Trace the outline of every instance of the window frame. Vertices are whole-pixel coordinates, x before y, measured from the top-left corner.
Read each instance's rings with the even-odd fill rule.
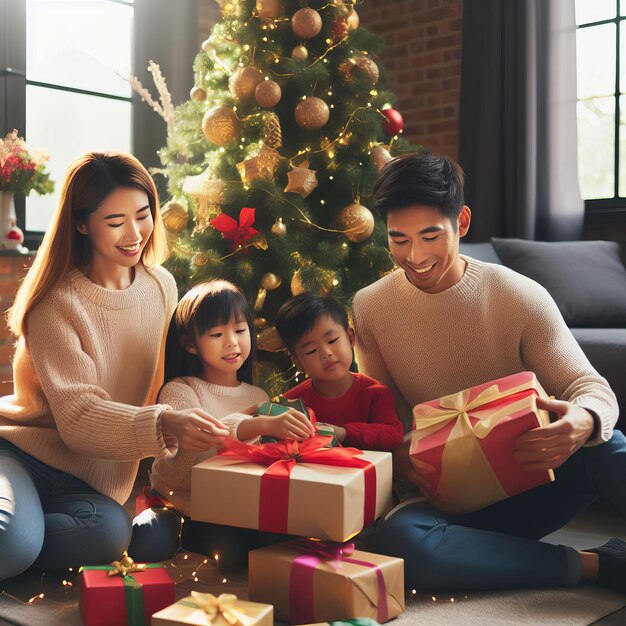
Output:
[[[7,44],[0,47],[0,100],[4,113],[0,122],[0,130],[3,136],[15,128],[28,140],[26,124],[26,86],[35,86],[67,92],[131,103],[131,150],[135,151],[135,139],[132,131],[135,105],[138,100],[133,92],[127,97],[28,79],[26,65],[27,43],[27,13],[25,0],[0,0],[0,23],[4,22],[4,27],[0,29],[0,36],[6,40]],[[30,249],[38,248],[46,232],[26,230],[26,219],[25,198],[17,195],[15,201],[17,224],[24,232],[24,245]],[[106,1],[131,7],[136,10],[135,3],[131,0],[106,0]],[[55,181],[57,190],[62,181]],[[51,148],[40,146],[46,149]]]
[[[615,116],[613,133],[614,137],[614,182],[613,191],[614,195],[612,198],[592,199],[584,199],[585,213],[585,223],[595,224],[608,223],[626,223],[626,196],[619,197],[620,131],[620,92],[621,87],[620,74],[620,50],[621,40],[620,25],[626,22],[626,15],[621,15],[621,3],[626,0],[615,0],[616,6],[616,12],[615,17],[577,25],[577,30],[609,24],[614,24],[616,28],[615,43],[616,60],[615,69],[615,87],[612,95],[615,99]],[[588,99],[577,99],[577,103]]]

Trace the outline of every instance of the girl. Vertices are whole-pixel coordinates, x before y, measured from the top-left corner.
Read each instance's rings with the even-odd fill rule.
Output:
[[[158,383],[160,346],[176,301],[176,286],[170,274],[158,265],[167,253],[155,184],[146,170],[132,155],[113,153],[90,153],[76,160],[68,169],[54,217],[9,314],[9,327],[18,338],[13,364],[14,394],[0,401],[0,580],[17,575],[34,563],[51,570],[118,560],[130,540],[130,521],[122,506],[130,494],[140,458],[168,454],[164,439],[189,447],[211,447],[228,433],[204,411],[175,411],[165,404],[146,404],[152,382]]]
[[[165,384],[159,395],[160,401],[179,409],[201,407],[220,420],[231,436],[240,440],[253,440],[262,435],[303,439],[316,434],[307,417],[293,409],[281,415],[270,417],[263,416],[251,417],[259,403],[267,401],[268,395],[254,384],[253,368],[256,350],[256,338],[251,310],[237,286],[223,279],[201,283],[182,297],[170,326],[166,345]],[[151,475],[152,490],[173,505],[179,513],[161,508],[145,511],[135,519],[130,554],[136,560],[154,561],[167,559],[179,547],[180,515],[189,516],[190,502],[191,470],[194,465],[217,453],[217,446],[201,452],[184,445],[170,458],[161,457],[154,462]],[[247,550],[236,550],[256,533],[202,523],[188,522],[183,524],[181,539],[185,548],[204,553],[220,552],[220,563],[226,566],[239,560]]]

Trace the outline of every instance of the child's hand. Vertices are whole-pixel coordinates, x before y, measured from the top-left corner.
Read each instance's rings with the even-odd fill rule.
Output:
[[[327,431],[332,431],[337,441],[342,442],[345,440],[347,433],[346,429],[340,426],[326,423],[317,422],[318,431],[320,429]]]
[[[225,437],[230,434],[228,430],[224,428],[220,421],[201,409],[188,409],[183,411],[165,410],[160,414],[162,437],[170,441],[173,436],[178,442],[179,446],[187,450],[206,450],[222,444]]]
[[[278,438],[294,438],[298,440],[306,439],[315,435],[315,428],[307,417],[302,413],[290,407],[286,412],[275,416],[262,416],[255,418],[255,421],[264,420],[265,424],[265,431],[263,434]]]

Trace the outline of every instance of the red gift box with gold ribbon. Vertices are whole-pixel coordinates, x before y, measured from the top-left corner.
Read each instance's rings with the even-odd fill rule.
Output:
[[[302,539],[290,541],[251,551],[249,555],[249,599],[274,605],[275,618],[290,624],[298,624],[369,617],[383,623],[403,613],[405,608],[404,595],[404,563],[402,559],[355,550],[352,543],[336,544]]]
[[[525,431],[549,424],[549,413],[536,407],[536,397],[548,398],[533,372],[522,372],[415,406],[413,410],[414,428],[411,435],[410,456],[414,468],[428,484],[431,491],[436,494],[436,505],[446,512],[457,514],[474,511],[506,498],[554,480],[554,471],[526,471],[513,457],[515,439]]]
[[[191,503],[191,518],[200,521],[336,541],[346,541],[387,511],[391,503],[391,454],[383,452],[362,451],[352,448],[325,448],[332,438],[319,435],[303,441],[285,440],[275,443],[252,445],[228,439],[222,452],[192,468]]]

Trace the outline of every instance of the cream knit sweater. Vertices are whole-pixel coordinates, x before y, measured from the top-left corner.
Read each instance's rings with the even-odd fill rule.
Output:
[[[237,430],[242,420],[252,418],[236,412],[255,403],[266,402],[269,398],[261,388],[242,382],[236,387],[228,387],[209,383],[197,377],[190,376],[173,379],[164,386],[159,395],[160,401],[178,410],[193,408],[201,408],[222,422],[233,438],[237,439]],[[155,460],[151,474],[151,486],[173,504],[181,512],[188,516],[190,510],[191,470],[194,465],[216,454],[218,448],[212,448],[206,451],[193,451],[180,449],[172,456],[163,456]]]
[[[103,494],[122,504],[130,494],[140,458],[166,453],[158,417],[164,405],[143,406],[153,382],[161,372],[159,357],[165,331],[177,302],[175,279],[162,267],[147,269],[141,263],[136,266],[134,281],[126,290],[110,290],[96,285],[75,268],[28,314],[27,335],[18,341],[13,364],[14,394],[0,399],[0,435],[24,451],[49,465],[79,478]]]
[[[414,405],[525,370],[533,371],[548,394],[584,407],[597,415],[601,424],[595,444],[610,439],[618,414],[616,398],[605,379],[595,371],[566,325],[554,301],[545,289],[535,282],[505,267],[482,262],[463,256],[468,265],[461,280],[449,289],[437,294],[424,293],[409,282],[401,268],[356,293],[353,303],[353,315],[357,338],[356,353],[360,371],[388,385],[394,394],[398,414],[408,431],[412,424],[411,409]]]

